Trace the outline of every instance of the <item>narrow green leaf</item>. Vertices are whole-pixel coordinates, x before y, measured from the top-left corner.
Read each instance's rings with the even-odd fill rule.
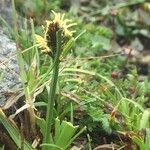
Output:
[[[143,113],[142,118],[140,122],[140,129],[145,129],[148,125],[150,118],[150,111],[149,110],[145,110]]]
[[[0,121],[8,132],[10,136],[16,144],[18,147],[19,148],[21,148],[21,143],[22,143],[20,134],[19,133],[18,129],[14,126],[10,120],[8,120],[8,119],[5,115],[1,109],[0,110]],[[33,149],[26,140],[25,142],[24,140],[24,149],[27,150],[33,150]]]
[[[60,57],[60,60],[64,59],[67,55],[75,43],[75,39],[73,38],[71,38],[67,43],[64,48],[62,53]]]
[[[148,128],[146,129],[146,133],[145,144],[147,149],[150,149],[150,128]]]
[[[132,136],[132,140],[140,147],[140,150],[146,150],[145,147],[143,139],[137,138],[139,137],[134,136],[133,138]]]

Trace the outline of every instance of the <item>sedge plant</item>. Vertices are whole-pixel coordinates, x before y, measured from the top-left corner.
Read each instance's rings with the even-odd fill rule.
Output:
[[[66,150],[77,136],[83,132],[85,128],[81,129],[78,133],[79,126],[74,126],[71,122],[63,121],[61,122],[58,118],[56,119],[53,114],[55,104],[57,84],[59,75],[59,67],[61,62],[65,57],[71,49],[74,44],[76,40],[82,33],[75,38],[72,36],[75,31],[71,31],[67,29],[77,24],[70,21],[72,20],[64,19],[64,14],[56,13],[53,10],[54,18],[52,21],[46,21],[46,27],[43,27],[44,31],[44,37],[39,35],[35,35],[36,42],[37,43],[33,42],[34,47],[28,48],[34,50],[30,53],[30,57],[32,53],[31,66],[29,62],[29,66],[32,68],[29,67],[29,72],[25,73],[24,66],[25,60],[24,62],[23,52],[17,51],[20,70],[20,77],[23,85],[24,93],[27,105],[21,107],[19,111],[17,110],[15,114],[16,115],[25,109],[27,109],[29,113],[30,119],[31,130],[36,132],[37,128],[36,129],[36,124],[38,125],[42,134],[43,140],[41,145],[43,150],[50,149],[55,149],[53,150],[59,149]],[[38,146],[31,145],[32,139],[29,144],[25,139],[22,141],[20,133],[18,127],[11,122],[5,115],[1,109],[0,116],[0,121],[8,132],[10,137],[11,137],[18,148],[24,147],[26,149],[34,149]],[[34,110],[36,106],[35,98],[38,93],[37,89],[46,81],[48,77],[51,79],[50,85],[45,85],[50,87],[46,89],[48,89],[48,99],[46,113],[46,120],[42,118],[38,118]],[[38,47],[39,45],[39,48],[42,52],[44,56],[44,54],[52,60],[52,63],[46,73],[39,79],[35,77],[37,71],[40,74],[39,66],[40,68],[40,63],[37,63],[40,61],[38,57],[40,53],[37,51]],[[34,26],[32,20],[31,21],[32,36],[34,33]],[[52,126],[53,122],[54,124],[55,133],[52,135]],[[17,36],[16,39],[17,44],[19,45],[19,36]],[[15,5],[14,8],[15,11]]]
[[[36,39],[38,44],[40,44],[40,47],[43,53],[47,54],[52,60],[53,65],[52,66],[52,74],[50,86],[48,93],[48,99],[46,115],[45,129],[43,137],[44,137],[42,147],[43,145],[43,150],[45,150],[49,147],[52,146],[53,142],[56,146],[61,146],[61,148],[66,149],[68,146],[70,142],[68,142],[72,139],[75,132],[78,127],[74,126],[69,122],[62,122],[62,125],[59,125],[60,131],[56,133],[60,133],[61,137],[57,139],[55,138],[54,143],[53,141],[51,131],[52,127],[52,123],[54,120],[53,112],[54,110],[54,106],[55,102],[57,85],[59,73],[59,68],[61,61],[67,54],[72,47],[74,43],[77,38],[73,38],[73,33],[76,31],[70,31],[69,28],[77,24],[75,23],[70,23],[73,21],[66,19],[64,19],[64,14],[56,13],[53,10],[52,12],[54,15],[54,19],[51,21],[46,21],[46,27],[43,27],[44,31],[44,37],[39,36],[41,35],[36,35]],[[64,140],[66,136],[66,144],[64,145],[65,142],[61,142],[63,136]],[[65,134],[67,130],[70,130],[70,133]],[[59,135],[56,136],[59,137]]]

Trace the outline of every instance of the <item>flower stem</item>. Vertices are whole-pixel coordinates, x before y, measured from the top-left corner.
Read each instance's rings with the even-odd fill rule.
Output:
[[[61,43],[62,37],[61,39],[62,32],[60,29],[56,34],[56,43],[57,41],[56,48],[56,54],[54,58],[53,63],[55,64],[53,70],[52,78],[50,87],[50,91],[48,95],[47,114],[46,112],[46,130],[43,143],[46,144],[50,143],[51,131],[52,125],[53,115],[54,103],[56,92],[57,83],[59,71],[59,65],[60,61],[59,59],[61,52]],[[46,150],[46,148],[44,145],[43,150]]]

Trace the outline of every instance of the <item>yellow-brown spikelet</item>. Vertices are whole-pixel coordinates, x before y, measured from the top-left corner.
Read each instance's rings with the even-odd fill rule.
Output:
[[[52,11],[52,12],[54,15],[54,19],[51,21],[46,21],[46,27],[43,27],[44,31],[44,38],[38,35],[36,35],[36,39],[38,44],[40,44],[40,47],[42,51],[43,52],[47,53],[53,56],[55,55],[56,47],[57,42],[56,39],[56,35],[57,31],[62,30],[62,48],[65,43],[67,41],[65,40],[72,36],[72,34],[76,31],[71,31],[67,28],[69,28],[77,24],[75,23],[70,23],[73,21],[66,19],[64,19],[65,14],[55,13],[57,12]]]

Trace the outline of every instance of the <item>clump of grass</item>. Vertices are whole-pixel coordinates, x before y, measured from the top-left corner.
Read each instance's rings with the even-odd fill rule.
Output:
[[[37,128],[37,124],[41,129],[43,137],[43,141],[40,145],[45,149],[50,148],[55,149],[56,147],[59,149],[67,149],[76,137],[86,129],[84,128],[77,132],[79,127],[74,125],[70,122],[64,121],[60,122],[60,120],[55,117],[53,112],[55,108],[56,93],[57,85],[59,74],[59,67],[61,60],[65,57],[72,47],[75,41],[78,37],[76,39],[72,36],[74,32],[67,29],[75,25],[75,23],[71,23],[71,21],[67,19],[64,19],[64,14],[56,13],[53,10],[54,18],[52,21],[46,21],[46,27],[43,27],[44,33],[44,37],[36,34],[35,33],[33,20],[30,20],[31,26],[31,37],[33,42],[33,46],[26,50],[21,51],[20,39],[20,35],[18,31],[17,24],[17,18],[15,10],[15,5],[13,0],[12,2],[14,10],[14,29],[16,33],[15,37],[17,46],[17,52],[18,62],[20,70],[20,77],[22,82],[24,95],[25,95],[25,105],[21,106],[11,117],[12,118],[19,114],[23,111],[29,121],[29,126],[26,124],[23,125],[23,129],[26,133],[27,137],[31,137],[30,139],[33,144],[31,145],[27,143],[19,132],[17,126],[17,122],[14,127],[11,121],[6,117],[2,110],[1,111],[0,120],[3,124],[11,137],[19,148],[24,147],[27,149],[32,149],[36,148],[38,144],[34,144],[35,138],[38,133]],[[38,88],[42,85],[46,86],[48,90],[48,97],[47,105],[45,113],[46,119],[40,118],[38,117],[38,113],[40,113],[40,109],[35,111],[36,104],[35,100],[37,95],[42,91]],[[43,56],[44,54],[46,58],[49,57],[48,60],[51,60],[49,66],[48,71],[42,75],[40,65],[40,56]],[[53,136],[52,131],[52,125],[56,119],[55,132],[56,130],[55,136]],[[48,84],[44,85],[48,77],[50,77],[50,86],[48,82]],[[28,35],[26,31],[22,33],[23,37],[26,38]],[[27,27],[25,23],[25,28],[27,32]],[[39,53],[38,49],[42,51],[42,53]],[[69,133],[65,134],[69,129]],[[27,108],[27,114],[26,110]]]

